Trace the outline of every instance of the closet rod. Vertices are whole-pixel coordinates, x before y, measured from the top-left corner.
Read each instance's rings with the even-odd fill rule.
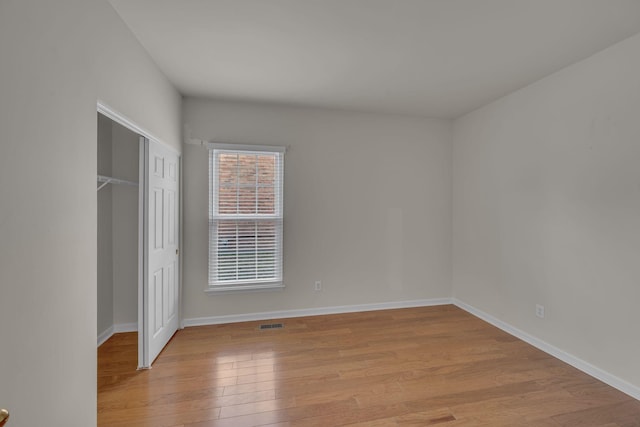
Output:
[[[97,176],[97,181],[102,183],[101,185],[97,187],[97,191],[98,191],[108,184],[121,184],[133,186],[138,186],[138,183],[136,182],[124,180],[112,177],[100,175]]]

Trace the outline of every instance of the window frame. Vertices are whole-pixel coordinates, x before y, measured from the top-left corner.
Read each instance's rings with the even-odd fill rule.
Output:
[[[208,241],[209,245],[208,262],[208,285],[204,292],[209,293],[230,293],[250,291],[259,291],[280,290],[285,287],[283,280],[283,237],[284,215],[284,155],[287,148],[279,146],[208,143],[209,154],[209,234]],[[215,282],[213,278],[216,274],[212,271],[218,253],[217,228],[218,223],[223,220],[253,221],[257,224],[261,221],[274,221],[276,225],[275,239],[276,247],[275,276],[267,279],[245,279]],[[276,155],[274,195],[275,203],[274,214],[220,214],[218,210],[219,206],[217,156],[224,153],[238,154]],[[259,188],[256,183],[255,189]]]

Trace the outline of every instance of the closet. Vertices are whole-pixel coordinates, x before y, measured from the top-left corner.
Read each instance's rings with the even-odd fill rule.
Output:
[[[140,136],[98,112],[97,165],[98,175],[96,179],[97,203],[97,323],[98,345],[105,341],[114,333],[136,331],[138,323],[138,275],[139,247],[138,237],[139,217],[138,213],[139,205],[139,166]]]

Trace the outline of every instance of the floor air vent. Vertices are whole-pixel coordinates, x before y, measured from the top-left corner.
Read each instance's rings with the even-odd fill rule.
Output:
[[[275,323],[273,324],[261,324],[259,327],[260,330],[273,329],[280,329],[284,327],[285,326],[281,323]]]

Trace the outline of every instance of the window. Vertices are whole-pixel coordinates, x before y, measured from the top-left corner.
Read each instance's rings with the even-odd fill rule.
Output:
[[[223,291],[283,287],[282,278],[283,189],[284,149],[279,147],[241,146],[226,144],[213,144],[209,154],[210,160],[209,173],[210,177],[209,240],[209,291]]]

